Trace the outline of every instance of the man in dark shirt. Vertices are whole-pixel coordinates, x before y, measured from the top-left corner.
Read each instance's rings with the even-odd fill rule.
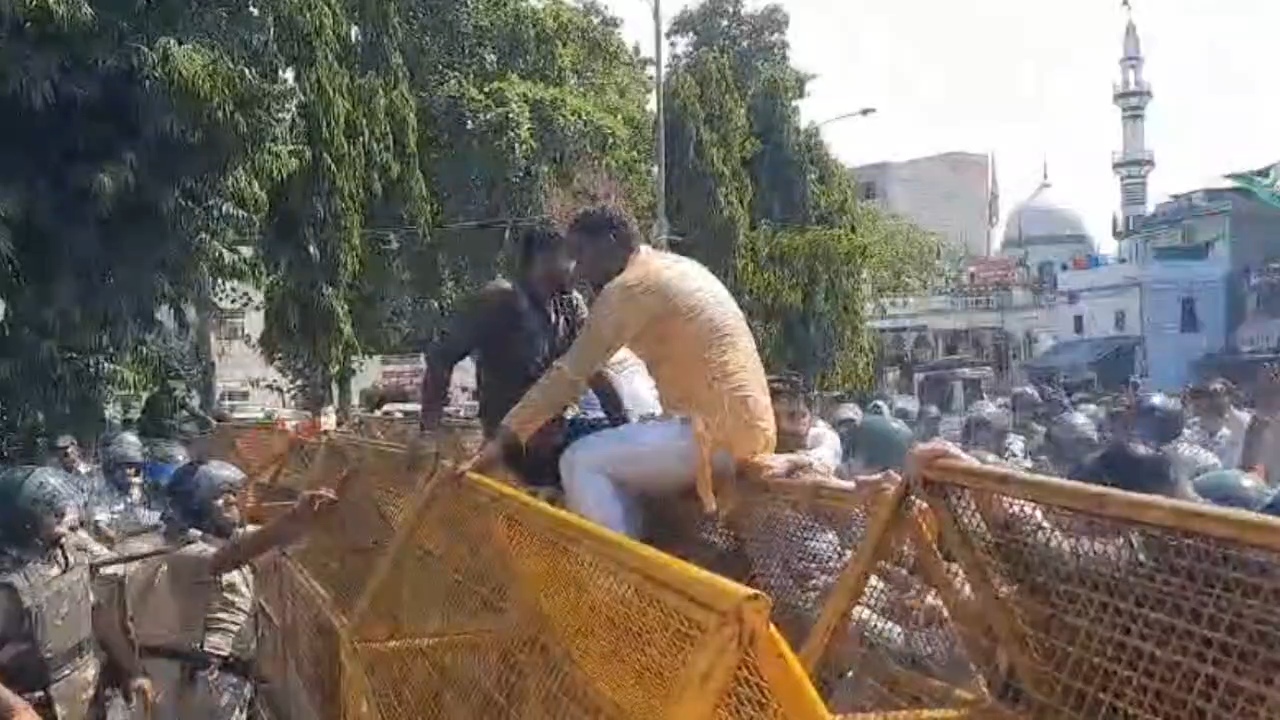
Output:
[[[431,431],[438,425],[448,398],[451,375],[456,364],[468,356],[474,356],[479,398],[479,415],[486,437],[491,438],[506,414],[556,359],[570,348],[586,318],[587,306],[581,295],[572,288],[574,264],[564,237],[553,228],[542,226],[527,229],[518,240],[516,281],[497,279],[485,286],[450,322],[444,335],[428,349],[422,388],[422,429]],[[507,458],[508,466],[520,473],[526,481],[537,484],[553,482],[558,452],[563,443],[563,421],[558,419],[549,423],[518,457]],[[621,400],[604,374],[593,377],[591,385],[610,420],[625,421]]]

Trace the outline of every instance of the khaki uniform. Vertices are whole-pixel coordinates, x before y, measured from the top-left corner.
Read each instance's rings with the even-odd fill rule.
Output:
[[[211,575],[209,565],[219,547],[215,541],[200,540],[168,556],[150,560],[131,577],[131,594],[135,601],[134,626],[146,672],[159,696],[152,720],[242,720],[247,717],[254,686],[246,667],[253,653],[255,584],[252,567],[246,566],[218,576]]]
[[[103,663],[93,632],[92,616],[95,600],[110,602],[113,598],[111,589],[120,577],[109,572],[94,579],[88,562],[106,554],[106,550],[86,536],[78,534],[69,538],[63,549],[39,556],[11,554],[0,557],[0,649],[4,657],[0,664],[0,676],[9,688],[21,695],[47,720],[81,720],[101,716],[93,703]]]

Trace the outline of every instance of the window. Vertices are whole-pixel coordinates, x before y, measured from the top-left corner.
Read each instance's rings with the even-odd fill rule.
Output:
[[[866,182],[861,184],[859,189],[861,199],[865,201],[873,201],[879,198],[876,184],[873,182]]]
[[[1075,335],[1080,336],[1084,335],[1084,316],[1081,314],[1077,314],[1073,316],[1073,330]]]
[[[1123,310],[1116,310],[1114,316],[1113,327],[1116,332],[1125,332],[1126,328],[1126,312]]]
[[[1200,325],[1196,308],[1195,299],[1190,297],[1182,297],[1181,302],[1180,333],[1196,333],[1200,332]]]
[[[241,311],[225,311],[220,313],[216,321],[216,334],[218,341],[229,342],[247,339],[245,324],[245,313]]]
[[[224,390],[221,394],[221,401],[228,403],[246,403],[250,401],[250,390]]]

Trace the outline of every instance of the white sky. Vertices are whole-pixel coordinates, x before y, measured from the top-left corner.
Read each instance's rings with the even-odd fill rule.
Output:
[[[818,121],[866,106],[878,107],[878,115],[830,124],[823,133],[837,155],[850,166],[956,150],[995,153],[1003,215],[1037,186],[1045,157],[1058,199],[1074,205],[1104,249],[1111,249],[1111,215],[1118,206],[1119,188],[1110,168],[1111,153],[1120,149],[1120,113],[1111,103],[1112,82],[1117,82],[1125,16],[1119,0],[780,0],[792,18],[790,37],[794,63],[817,76],[801,109],[806,120]],[[1156,96],[1148,109],[1147,142],[1158,163],[1151,177],[1151,202],[1173,193],[1219,183],[1224,173],[1280,161],[1280,92],[1275,81],[1280,67],[1280,0],[1132,0],[1146,63],[1145,74]],[[626,37],[652,56],[653,28],[649,0],[605,0],[624,23]],[[689,1],[663,0],[663,14],[669,19]]]

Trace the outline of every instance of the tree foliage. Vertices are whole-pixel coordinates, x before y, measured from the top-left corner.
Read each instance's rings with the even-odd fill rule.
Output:
[[[759,336],[766,361],[772,368],[797,370],[818,386],[841,387],[864,385],[871,379],[872,346],[867,339],[867,309],[885,295],[920,290],[931,276],[939,251],[933,237],[858,201],[854,178],[829,152],[816,127],[802,125],[797,104],[804,96],[808,77],[791,64],[787,37],[789,18],[777,4],[749,11],[743,0],[705,0],[675,17],[668,34],[674,49],[671,74],[666,85],[669,176],[666,189],[673,231],[682,238],[677,247],[714,268],[739,296]]]
[[[253,231],[264,209],[259,200],[287,161],[274,146],[270,127],[290,90],[257,62],[253,40],[267,34],[266,20],[239,3],[183,4],[49,0],[0,4],[0,221],[0,288],[6,307],[0,334],[0,429],[6,438],[35,436],[47,426],[84,431],[97,427],[114,386],[158,364],[141,358],[138,350],[162,331],[164,316],[181,330],[190,307],[209,272],[232,278],[246,270],[231,247],[237,237]]]
[[[621,38],[618,21],[593,0],[261,0],[254,3],[98,0],[0,0],[0,299],[0,437],[33,438],[49,430],[91,433],[101,426],[105,407],[121,396],[145,392],[165,376],[208,376],[208,330],[229,285],[247,283],[261,292],[267,328],[255,341],[313,408],[344,387],[363,353],[412,351],[429,339],[454,298],[501,270],[503,250],[522,226],[605,196],[646,217],[653,205],[651,86],[645,63]],[[795,110],[807,78],[790,64],[786,14],[774,5],[748,12],[740,0],[709,0],[674,19],[667,97],[668,207],[682,250],[701,258],[741,294],[772,363],[801,366],[816,377],[844,383],[861,376],[865,302],[914,282],[928,239],[858,204],[851,179]],[[822,269],[823,281],[798,290],[800,269]]]

